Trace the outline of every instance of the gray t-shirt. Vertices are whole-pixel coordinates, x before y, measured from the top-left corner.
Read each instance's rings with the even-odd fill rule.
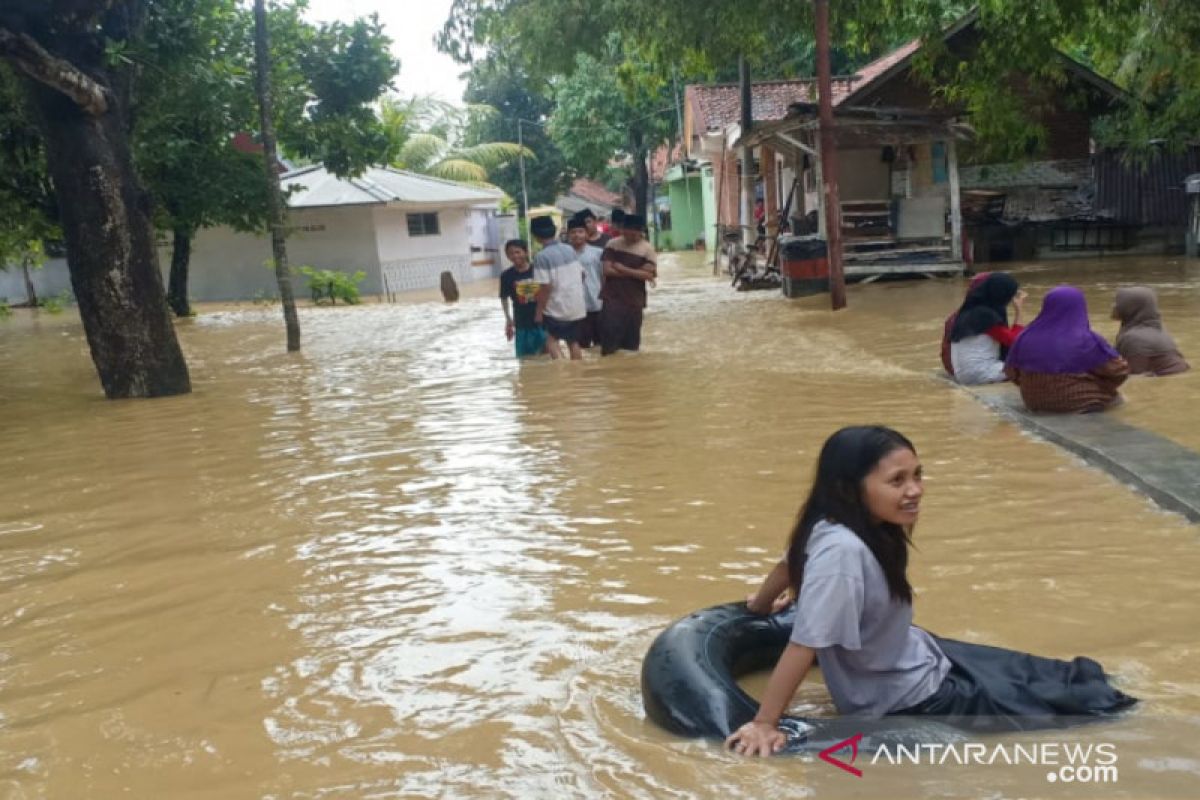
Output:
[[[589,244],[584,247],[582,251],[577,251],[579,259],[585,270],[585,299],[587,312],[597,312],[601,310],[603,305],[600,295],[603,282],[602,249]]]
[[[892,600],[883,570],[865,543],[844,525],[823,521],[815,524],[806,548],[807,555],[791,642],[815,649],[826,685],[840,713],[876,717],[915,705],[929,697],[939,688],[951,665],[929,633],[912,625],[912,605]]]
[[[584,269],[574,248],[564,243],[554,242],[546,246],[533,258],[534,280],[551,288],[545,308],[545,314],[557,320],[565,322],[579,320],[586,316],[586,306],[584,284]]]

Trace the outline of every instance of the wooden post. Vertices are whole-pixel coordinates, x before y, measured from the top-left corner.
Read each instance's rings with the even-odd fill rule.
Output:
[[[723,213],[728,147],[728,140],[723,133],[721,159],[719,169],[716,175],[715,222],[715,229],[712,234],[714,238],[713,275],[718,274],[719,270],[720,255],[723,247]]]
[[[946,145],[948,181],[950,196],[951,246],[951,253],[954,259],[964,260],[960,188],[955,138],[951,137]]]
[[[827,203],[824,189],[822,169],[822,151],[820,137],[817,137],[816,147],[817,155],[813,160],[814,182],[816,186],[818,234],[820,238],[827,240],[826,230],[827,220]]]
[[[753,213],[756,179],[753,163],[753,148],[749,146],[742,146],[741,223],[748,227],[743,228],[744,240],[747,245],[751,244],[756,236]],[[752,89],[749,65],[743,53],[739,58],[741,101],[741,137],[743,141],[750,135],[753,125],[752,100]]]
[[[841,249],[841,222],[837,154],[834,133],[830,57],[829,22],[829,0],[814,0],[815,9],[817,64],[819,95],[819,126],[821,146],[820,150],[822,165],[822,193],[825,197],[826,236],[830,279],[831,306],[834,311],[846,307],[846,292]]]
[[[765,220],[768,236],[774,236],[777,232],[777,220],[779,209],[779,198],[776,157],[773,149],[763,144],[761,151],[760,158],[765,189]]]

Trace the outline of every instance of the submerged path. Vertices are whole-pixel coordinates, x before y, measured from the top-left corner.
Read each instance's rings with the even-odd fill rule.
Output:
[[[1200,454],[1169,439],[1120,421],[1110,414],[1033,414],[1024,407],[1018,391],[1010,385],[1001,384],[979,387],[962,387],[977,399],[1031,432],[1068,450],[1145,494],[1162,508],[1181,514],[1194,523],[1200,523]]]

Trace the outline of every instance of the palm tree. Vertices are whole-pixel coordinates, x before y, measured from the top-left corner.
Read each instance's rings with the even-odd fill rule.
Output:
[[[528,160],[536,157],[530,149],[512,142],[486,142],[470,146],[458,144],[463,130],[473,121],[498,113],[490,106],[475,105],[460,108],[429,95],[415,95],[409,98],[387,98],[381,106],[381,116],[396,156],[393,166],[434,177],[478,185],[488,185],[489,172],[523,156]]]

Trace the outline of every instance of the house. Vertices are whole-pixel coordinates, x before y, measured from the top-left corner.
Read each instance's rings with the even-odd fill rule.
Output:
[[[496,213],[502,194],[497,190],[474,187],[391,168],[376,167],[355,178],[338,178],[319,165],[293,170],[280,176],[288,207],[288,253],[290,266],[367,273],[360,287],[363,294],[389,295],[408,290],[436,288],[442,271],[450,271],[461,284],[496,276],[501,268]],[[189,293],[194,300],[243,300],[277,295],[269,235],[239,232],[224,227],[201,230],[193,241]],[[166,252],[160,256],[165,281],[170,259]]]
[[[1043,150],[1020,164],[988,164],[975,157],[964,107],[946,107],[913,69],[922,42],[913,40],[849,75],[835,76],[832,83],[847,275],[871,275],[901,270],[894,262],[920,261],[934,272],[960,269],[964,255],[975,254],[976,260],[1017,255],[1048,255],[1062,248],[1061,225],[1113,225],[1113,220],[1098,217],[1090,202],[1096,184],[1091,163],[1091,122],[1122,96],[1119,89],[1097,74],[1060,53],[1065,79],[1061,85],[1036,86],[1029,82],[1013,87],[1037,107],[1048,135]],[[825,225],[824,214],[812,214],[821,204],[816,138],[816,78],[753,83],[751,131],[740,131],[740,88],[735,84],[689,86],[685,92],[684,135],[688,157],[702,174],[712,170],[713,214],[704,221],[706,246],[714,247],[719,226],[741,225],[741,148],[753,147],[752,169],[771,221],[788,202],[793,231],[810,232]],[[979,39],[978,11],[972,11],[943,32],[948,51],[967,58]],[[1019,229],[1029,229],[1027,253],[995,240],[997,231],[1009,236]],[[1110,246],[1123,246],[1118,236]]]
[[[565,193],[556,198],[554,205],[561,211],[564,218],[569,217],[582,210],[588,208],[599,217],[610,217],[613,209],[623,207],[623,199],[621,195],[606,188],[602,183],[586,178],[577,178]]]

